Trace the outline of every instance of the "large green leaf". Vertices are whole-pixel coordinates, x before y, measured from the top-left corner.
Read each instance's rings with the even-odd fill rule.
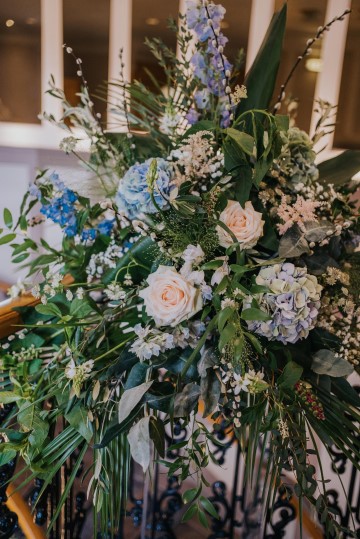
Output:
[[[280,61],[281,54],[286,21],[287,7],[285,3],[281,10],[274,15],[259,51],[250,69],[245,78],[244,84],[246,85],[248,97],[240,102],[235,113],[235,117],[248,110],[253,109],[264,109],[268,108],[273,93]]]
[[[324,184],[333,184],[336,186],[341,186],[350,180],[354,174],[360,171],[360,150],[347,150],[335,157],[319,164],[319,181]]]

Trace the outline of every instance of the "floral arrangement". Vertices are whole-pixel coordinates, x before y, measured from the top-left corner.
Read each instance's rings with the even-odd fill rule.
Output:
[[[47,118],[69,132],[60,145],[65,152],[75,154],[89,172],[88,180],[71,185],[53,171],[42,171],[26,193],[18,222],[5,209],[1,243],[11,243],[14,261],[28,268],[28,278],[11,289],[12,295],[30,292],[40,303],[22,311],[24,325],[1,343],[1,403],[14,407],[2,428],[1,463],[20,455],[29,469],[45,478],[43,491],[70,454],[76,453],[73,480],[88,447],[94,448],[89,487],[103,538],[113,534],[126,501],[129,464],[131,456],[147,472],[158,458],[183,480],[191,476],[195,486],[183,494],[189,506],[183,519],[196,515],[205,524],[207,512],[216,516],[216,509],[204,495],[207,462],[215,457],[208,451],[210,419],[223,422],[241,441],[247,466],[244,481],[253,481],[254,470],[260,470],[264,507],[271,507],[274,491],[281,485],[288,491],[282,472],[294,472],[296,494],[314,505],[329,537],[341,537],[342,527],[327,505],[326,480],[311,464],[317,459],[321,468],[318,445],[337,447],[359,467],[359,397],[346,378],[360,367],[359,304],[360,231],[359,214],[353,196],[357,184],[350,179],[358,169],[358,153],[350,152],[317,166],[314,143],[331,128],[331,105],[319,102],[319,121],[313,138],[296,127],[289,116],[279,114],[285,86],[272,114],[269,110],[277,72],[286,17],[286,6],[276,14],[258,55],[243,84],[237,84],[239,65],[232,66],[224,53],[227,41],[220,28],[226,9],[210,2],[187,1],[187,13],[179,19],[178,38],[180,57],[157,40],[148,43],[166,74],[169,91],[165,94],[154,79],[152,92],[141,83],[121,80],[107,84],[110,112],[119,119],[116,131],[106,132],[89,94],[80,60],[66,47],[77,63],[83,83],[80,106],[72,107],[52,80],[50,93],[63,102],[63,119]],[[64,234],[61,249],[31,239],[27,230],[46,219],[58,224]],[[179,420],[190,432],[175,463],[167,462],[164,447],[165,430],[171,431]],[[76,149],[85,137],[89,140],[89,158]],[[317,38],[344,14],[318,30]],[[114,466],[123,479],[120,485],[113,477]],[[197,44],[190,54],[194,35]],[[259,451],[260,443],[270,451]],[[64,490],[63,502],[72,482]]]

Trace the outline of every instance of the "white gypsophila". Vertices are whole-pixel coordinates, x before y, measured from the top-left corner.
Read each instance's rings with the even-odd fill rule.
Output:
[[[254,297],[263,311],[269,314],[271,318],[265,321],[253,320],[247,322],[249,330],[272,340],[276,340],[285,344],[289,342],[293,343],[308,336],[309,332],[315,325],[320,306],[320,296],[322,288],[314,275],[308,274],[306,268],[298,267],[291,263],[286,263],[263,267],[256,278],[256,284],[268,288],[269,292],[247,297],[244,302],[244,309],[250,308]]]
[[[27,283],[20,278],[19,277],[16,284],[12,285],[7,291],[8,296],[13,299],[17,298],[18,297],[26,291],[26,289]]]
[[[144,328],[138,323],[133,329],[138,338],[133,342],[130,351],[135,353],[140,360],[140,361],[149,360],[153,356],[159,356],[159,354],[167,350],[174,348],[174,338],[172,334],[166,332],[162,332],[157,329],[153,329],[148,326]]]
[[[251,202],[247,201],[243,208],[238,201],[228,200],[227,207],[221,213],[219,219],[232,233],[235,237],[241,249],[250,249],[254,247],[263,234],[264,221],[260,212],[255,211]],[[217,226],[217,231],[220,245],[226,248],[230,246],[235,242],[233,238],[222,226]]]
[[[106,289],[104,289],[104,292],[108,299],[112,301],[119,301],[124,300],[126,296],[126,292],[123,289],[118,283],[114,282],[113,282],[108,285]]]
[[[147,277],[148,286],[139,292],[139,296],[144,300],[145,309],[147,314],[154,319],[156,326],[169,326],[174,327],[183,321],[189,319],[202,308],[203,304],[201,293],[198,287],[197,287],[185,277],[176,271],[174,267],[160,265],[156,271]]]
[[[77,299],[82,300],[84,298],[84,294],[85,292],[83,288],[84,287],[78,287],[76,291],[76,295]]]
[[[129,246],[122,247],[116,244],[114,240],[111,241],[107,248],[105,252],[96,253],[91,256],[89,263],[86,269],[86,272],[88,276],[88,282],[90,282],[95,278],[101,278],[105,270],[115,268],[118,260],[128,251],[130,246],[138,238],[129,238]]]
[[[191,244],[189,244],[184,251],[181,256],[182,259],[186,262],[196,265],[200,264],[203,260],[205,256],[205,254],[200,245],[195,246]]]
[[[66,292],[66,299],[69,301],[71,301],[73,298],[74,297],[72,292],[69,288]]]

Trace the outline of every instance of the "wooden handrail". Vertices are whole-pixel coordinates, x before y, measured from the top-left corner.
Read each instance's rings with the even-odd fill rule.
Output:
[[[21,325],[21,318],[20,313],[13,309],[20,307],[28,307],[35,306],[39,301],[29,294],[25,294],[12,300],[8,303],[0,307],[0,339],[8,336],[19,330]]]

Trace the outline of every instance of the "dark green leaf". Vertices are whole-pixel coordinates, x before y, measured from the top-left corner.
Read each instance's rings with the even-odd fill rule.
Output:
[[[124,387],[127,390],[136,387],[145,382],[146,376],[149,366],[144,363],[136,363],[132,368],[129,374]]]
[[[216,373],[213,369],[208,369],[206,376],[201,377],[200,385],[201,393],[201,397],[204,402],[204,408],[203,417],[209,416],[215,409],[219,402],[221,393],[221,383]]]
[[[294,362],[290,360],[286,365],[281,375],[278,380],[278,385],[283,389],[290,388],[294,386],[299,380],[302,374],[303,370],[301,366]]]
[[[338,156],[323,162],[318,165],[319,171],[319,181],[325,185],[332,184],[339,186],[346,184],[360,169],[360,150],[346,150]]]
[[[150,428],[149,426],[150,433],[150,437],[154,443],[154,445],[160,457],[164,458],[165,454],[165,436],[166,438],[164,424],[160,418],[156,418],[152,416],[150,419]]]
[[[251,307],[246,309],[242,311],[241,316],[242,319],[250,321],[258,321],[256,320],[262,321],[271,320],[271,316],[263,310]]]
[[[233,139],[241,149],[245,153],[249,155],[253,155],[254,145],[254,138],[250,135],[246,133],[230,127],[226,131],[227,135]]]

